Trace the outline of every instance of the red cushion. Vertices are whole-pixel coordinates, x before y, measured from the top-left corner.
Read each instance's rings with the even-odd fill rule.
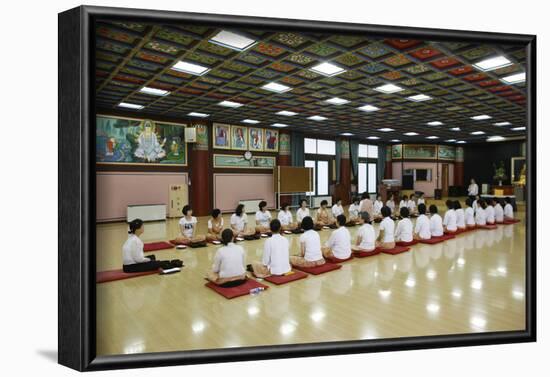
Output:
[[[419,240],[420,243],[429,244],[436,244],[444,241],[450,239],[455,238],[455,235],[449,234],[447,235],[446,235],[435,237],[436,236],[429,238],[431,239],[425,239]]]
[[[331,257],[327,257],[324,259],[328,262],[333,263],[340,263],[348,261],[352,259],[353,259],[353,255],[350,255],[348,258],[344,259],[340,259],[333,256]]]
[[[157,274],[160,272],[157,270],[147,271],[143,272],[127,273],[120,269],[116,269],[118,270],[114,270],[102,271],[96,272],[96,283],[101,283],[131,278],[148,275]]]
[[[159,242],[147,243],[144,244],[144,252],[148,252],[160,250],[165,249],[170,249],[174,247],[175,246],[171,243],[163,241]]]
[[[509,225],[512,224],[518,223],[522,220],[516,219],[512,219],[514,220],[504,220],[503,224]]]
[[[317,275],[335,270],[339,269],[342,267],[340,264],[328,263],[328,262],[324,264],[319,266],[311,267],[305,267],[293,266],[295,269],[315,275]]]
[[[484,229],[488,230],[497,229],[497,225],[477,225],[476,228],[480,229]]]
[[[241,296],[248,295],[251,289],[259,287],[263,287],[264,289],[268,289],[268,286],[260,283],[253,279],[248,279],[245,283],[235,287],[225,288],[219,286],[211,282],[206,283],[205,286],[213,290],[228,299],[230,299]]]
[[[396,242],[396,246],[412,246],[418,243],[418,240],[413,239],[413,240],[408,242],[402,241],[400,241]]]
[[[354,257],[358,258],[362,258],[376,255],[380,253],[380,251],[377,247],[377,249],[370,251],[354,251],[353,253]]]
[[[405,252],[410,250],[410,248],[409,247],[401,246],[395,246],[394,248],[390,249],[386,249],[380,248],[380,250],[382,253],[389,254],[393,255]]]
[[[191,243],[188,241],[178,241],[175,239],[171,240],[169,240],[169,244],[170,243],[173,245],[185,245],[187,246]]]
[[[306,278],[308,276],[305,272],[293,270],[291,274],[285,275],[272,275],[263,279],[269,282],[274,284],[279,285]]]

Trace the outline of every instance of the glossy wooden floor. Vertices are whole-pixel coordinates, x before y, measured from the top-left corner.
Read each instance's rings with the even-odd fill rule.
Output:
[[[302,343],[496,331],[524,329],[525,319],[525,226],[524,222],[514,225],[499,226],[497,230],[477,230],[436,245],[414,245],[411,251],[395,256],[383,255],[346,262],[340,270],[280,286],[265,283],[271,288],[256,296],[247,296],[229,300],[204,287],[203,274],[211,265],[217,246],[179,251],[175,249],[154,252],[159,259],[182,259],[185,265],[180,273],[166,276],[154,275],[97,285],[97,354],[102,355]],[[121,268],[121,247],[126,238],[126,225],[122,223],[97,225],[97,270]],[[178,233],[177,218],[165,222],[147,224],[142,239],[146,242],[173,238]],[[260,258],[264,240],[241,242],[247,253],[247,263]],[[290,235],[292,253],[298,253],[298,235]],[[327,239],[331,230],[321,231],[321,240]],[[207,218],[200,218],[201,231],[205,230]],[[355,235],[358,227],[349,229]],[[226,225],[230,217],[224,215]],[[516,217],[525,218],[521,212]]]

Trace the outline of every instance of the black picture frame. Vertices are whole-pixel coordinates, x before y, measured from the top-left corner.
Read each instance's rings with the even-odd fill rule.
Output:
[[[59,178],[58,184],[59,204],[58,294],[59,299],[58,320],[59,364],[81,371],[252,360],[450,347],[525,342],[536,341],[536,140],[536,35],[526,35],[465,31],[282,19],[101,7],[81,6],[59,14],[58,26],[59,88],[58,108],[59,146],[58,156]],[[299,30],[378,35],[453,41],[452,40],[495,43],[517,43],[526,45],[527,57],[526,63],[528,92],[527,111],[527,169],[526,202],[528,210],[526,240],[526,331],[514,331],[355,341],[350,341],[175,352],[106,356],[96,357],[95,350],[95,267],[95,198],[94,121],[94,20],[99,17],[166,22],[184,21],[190,23],[212,24],[236,27],[273,27]]]

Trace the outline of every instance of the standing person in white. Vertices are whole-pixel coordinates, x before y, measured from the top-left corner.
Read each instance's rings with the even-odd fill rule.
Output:
[[[396,242],[409,242],[413,241],[413,226],[411,221],[409,218],[410,214],[408,208],[404,207],[400,209],[400,215],[402,218],[398,223],[395,232],[395,238]]]
[[[302,228],[305,232],[299,237],[300,249],[300,256],[291,256],[290,259],[292,265],[300,267],[313,267],[323,265],[325,261],[322,255],[320,236],[314,229],[314,223],[312,217],[306,216],[302,221]]]
[[[454,209],[454,205],[453,201],[449,200],[446,201],[447,210],[444,216],[443,222],[444,232],[453,233],[457,232],[457,224],[456,213]]]
[[[430,228],[431,236],[434,237],[438,237],[443,236],[444,232],[443,225],[443,221],[441,217],[438,213],[438,211],[437,206],[432,204],[429,208],[430,214],[431,214],[430,219]]]
[[[473,200],[479,193],[479,187],[474,179],[472,178],[468,187],[468,196]]]
[[[175,238],[178,243],[187,244],[194,243],[198,243],[205,242],[207,236],[203,235],[196,235],[197,218],[192,215],[192,209],[189,205],[185,205],[182,210],[183,216],[179,221],[180,231],[182,233]]]
[[[300,202],[300,207],[296,212],[296,218],[298,225],[299,226],[300,226],[302,221],[306,216],[310,216],[310,211],[308,207],[307,206],[307,200],[305,199],[301,199]]]
[[[345,226],[347,221],[345,215],[341,214],[336,217],[337,229],[333,231],[329,238],[322,249],[323,256],[326,258],[333,257],[339,259],[348,259],[351,255],[351,237],[349,231]]]
[[[381,210],[381,212],[383,219],[380,224],[378,238],[377,236],[376,246],[385,249],[393,249],[395,246],[395,240],[394,236],[395,226],[394,222],[391,218],[391,211],[389,207],[385,206]]]
[[[422,203],[418,205],[419,216],[416,220],[414,231],[414,238],[419,240],[426,239],[431,239],[430,220],[426,215],[426,205]]]
[[[363,224],[358,230],[355,244],[351,247],[353,252],[357,252],[366,251],[366,252],[375,250],[376,246],[376,233],[371,223],[369,214],[366,211],[361,214]]]
[[[273,234],[271,238],[267,239],[264,244],[262,261],[253,262],[251,267],[255,276],[259,278],[263,278],[272,275],[284,275],[291,271],[289,252],[289,240],[280,235],[281,225],[279,219],[275,219],[270,222],[270,229]]]
[[[266,201],[262,201],[258,204],[259,208],[255,215],[256,225],[256,233],[268,233],[270,230],[269,226],[271,219],[271,213],[266,209],[267,205]]]
[[[245,261],[245,252],[242,247],[232,242],[233,238],[233,231],[230,229],[225,229],[222,233],[222,242],[224,246],[220,247],[216,252],[211,270],[207,272],[207,279],[217,285],[223,285],[231,282],[236,283],[244,282],[246,280]]]
[[[293,220],[292,212],[290,211],[290,207],[288,203],[284,203],[281,208],[280,212],[278,214],[278,220],[280,221],[281,227],[280,227],[283,231],[287,232],[291,232],[297,228],[297,225]]]

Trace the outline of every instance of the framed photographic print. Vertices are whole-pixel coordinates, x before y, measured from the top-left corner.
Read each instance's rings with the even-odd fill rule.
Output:
[[[252,127],[248,127],[249,133],[249,149],[252,151],[264,151],[264,129]]]
[[[265,151],[268,152],[278,152],[279,148],[279,133],[277,130],[265,129]]]
[[[236,150],[248,150],[248,131],[247,127],[239,126],[231,126],[231,149]]]
[[[535,341],[536,337],[536,36],[526,35],[130,9],[82,6],[59,14],[59,363],[81,371],[463,346]],[[307,188],[314,191],[284,193],[319,206],[321,201],[341,199],[346,219],[338,219],[353,240],[365,228],[350,206],[356,196],[422,193],[431,213],[458,219],[452,224],[411,237],[394,237],[381,244],[365,243],[311,255],[333,235],[332,225],[304,217],[299,227],[291,221],[270,222],[266,214],[261,226],[243,219],[263,201],[267,212],[282,205],[275,189],[282,179],[299,181],[298,177],[272,174],[284,167],[311,168],[315,173]],[[278,263],[264,263],[264,245],[279,240],[280,232],[289,242]],[[411,226],[425,220],[420,200],[413,196]],[[315,235],[313,248],[298,253],[302,232]],[[487,187],[475,205],[468,193]],[[185,141],[185,124],[195,129]],[[243,254],[236,263],[226,255]],[[371,224],[376,235],[381,224]]]
[[[213,142],[213,147],[216,149],[231,149],[231,141],[230,137],[231,133],[230,132],[231,126],[229,125],[216,123],[213,126],[212,138]]]

